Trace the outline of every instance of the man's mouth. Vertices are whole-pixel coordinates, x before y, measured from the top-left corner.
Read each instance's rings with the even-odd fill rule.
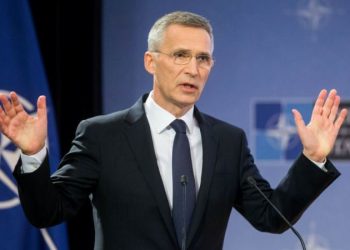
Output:
[[[185,87],[187,89],[197,89],[196,85],[188,83],[182,83],[181,86]]]

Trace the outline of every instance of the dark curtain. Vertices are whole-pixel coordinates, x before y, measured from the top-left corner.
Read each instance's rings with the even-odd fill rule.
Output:
[[[60,0],[29,0],[46,71],[50,89],[55,109],[62,155],[68,151],[77,126],[81,120],[101,113],[101,60],[100,56],[101,26],[101,0],[78,0],[74,1]],[[67,222],[71,250],[93,249],[94,234],[91,209],[88,200],[85,206],[80,210],[77,216]]]

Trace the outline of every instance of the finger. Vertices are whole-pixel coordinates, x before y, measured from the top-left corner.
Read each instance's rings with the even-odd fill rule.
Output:
[[[5,121],[4,118],[5,120],[5,116],[4,112],[0,106],[0,131],[2,131],[3,133]]]
[[[322,115],[323,107],[324,103],[327,93],[328,92],[324,89],[322,89],[319,94],[314,105],[314,107],[312,113],[312,118],[315,115]]]
[[[3,109],[7,116],[11,117],[15,116],[16,113],[11,102],[9,101],[7,96],[3,95],[2,96],[1,94],[0,99],[2,103]]]
[[[6,115],[2,107],[0,105],[0,119],[2,119],[2,123],[1,121],[2,124],[6,118]]]
[[[7,98],[7,96],[2,94],[0,94],[0,99],[1,103],[0,108],[4,113],[2,114],[6,115],[4,109],[4,102],[8,101]]]
[[[346,109],[342,109],[339,115],[334,124],[337,131],[339,131],[340,128],[345,120],[348,113],[348,110]]]
[[[305,129],[305,123],[301,114],[298,110],[294,109],[292,109],[292,111],[294,118],[297,129],[299,133]]]
[[[2,108],[1,106],[0,108],[0,132],[4,133],[5,135],[7,132],[7,125],[8,119],[5,113]]]
[[[37,103],[37,113],[39,120],[44,120],[42,119],[46,120],[47,118],[47,114],[46,97],[44,96],[39,96]]]
[[[340,102],[340,96],[336,96],[332,107],[329,115],[329,120],[333,123],[337,115],[338,110]]]
[[[15,92],[11,92],[10,94],[10,98],[14,109],[16,113],[18,113],[24,111],[22,104],[21,104],[17,95]]]
[[[322,116],[328,118],[331,112],[335,99],[336,95],[337,95],[337,91],[334,89],[332,89],[329,93],[329,94],[323,106]]]

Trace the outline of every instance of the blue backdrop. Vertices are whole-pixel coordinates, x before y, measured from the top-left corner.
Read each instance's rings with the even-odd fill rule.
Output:
[[[48,118],[49,133],[47,143],[50,153],[50,161],[53,166],[57,166],[60,156],[58,140],[56,130],[55,118],[43,65],[31,15],[29,5],[27,0],[2,0],[0,3],[0,93],[8,95],[10,91],[14,90],[20,95],[20,99],[26,111],[31,115],[35,115],[37,97],[42,94],[47,96]],[[20,151],[15,145],[11,143],[7,137],[0,133],[0,249],[5,250],[66,250],[68,246],[65,224],[46,229],[38,229],[31,225],[25,216],[19,200],[16,182],[12,174],[19,157]]]
[[[295,129],[290,110],[294,107],[300,108],[307,121],[315,97],[322,88],[336,88],[343,98],[343,105],[350,107],[350,2],[345,0],[267,0],[167,1],[153,0],[143,1],[129,0],[121,1],[105,0],[103,8],[103,57],[104,109],[106,113],[128,107],[143,93],[152,89],[152,78],[145,71],[143,65],[143,55],[147,48],[146,40],[149,29],[156,19],[166,13],[176,10],[192,11],[206,16],[213,24],[215,40],[215,64],[203,95],[198,105],[201,110],[245,129],[247,133],[250,146],[263,175],[275,186],[286,172],[292,161],[300,151],[300,144],[295,134]],[[304,237],[309,250],[348,250],[350,243],[347,214],[350,209],[349,195],[350,191],[350,160],[350,117],[347,121],[336,144],[336,150],[332,156],[342,175],[306,212],[296,227]],[[298,241],[290,231],[282,235],[275,235],[257,232],[235,210],[231,216],[225,240],[225,249],[249,250],[253,249],[280,250],[289,250],[300,249]]]

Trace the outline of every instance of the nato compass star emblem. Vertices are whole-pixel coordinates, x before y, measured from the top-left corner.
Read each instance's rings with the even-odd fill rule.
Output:
[[[276,123],[276,126],[272,126],[267,128],[266,133],[266,135],[270,137],[271,139],[275,139],[278,146],[284,150],[286,150],[290,143],[292,138],[294,143],[293,147],[298,141],[292,136],[296,134],[296,127],[291,124],[288,120],[288,117],[284,114],[279,114],[275,116],[270,120],[268,122],[273,124]]]
[[[322,24],[326,22],[331,15],[333,14],[333,10],[330,7],[327,1],[323,0],[308,0],[308,2],[297,9],[296,14],[298,18],[304,25],[305,26],[315,32],[319,30]]]
[[[13,178],[12,173],[18,160],[20,154],[20,150],[4,135],[1,132],[0,137],[0,198],[0,210],[5,209],[10,209],[15,207],[19,205],[20,203],[18,196],[18,192],[17,187]],[[34,106],[28,101],[24,97],[19,96],[20,100],[27,112],[33,112]],[[4,90],[0,90],[0,93],[8,96],[9,92]]]
[[[330,22],[331,18],[333,18],[337,15],[344,15],[344,10],[334,6],[334,3],[328,0],[299,0],[296,7],[292,10],[286,10],[287,15],[294,16],[306,31],[310,32],[311,38],[313,42],[317,42],[318,38],[318,33]]]
[[[253,113],[254,117],[253,122],[253,133],[255,145],[255,156],[257,160],[278,161],[286,161],[293,160],[300,154],[302,147],[297,131],[291,109],[294,108],[298,109],[306,120],[310,117],[312,109],[312,101],[299,101],[282,99],[279,101],[271,101],[267,100],[255,101]]]

